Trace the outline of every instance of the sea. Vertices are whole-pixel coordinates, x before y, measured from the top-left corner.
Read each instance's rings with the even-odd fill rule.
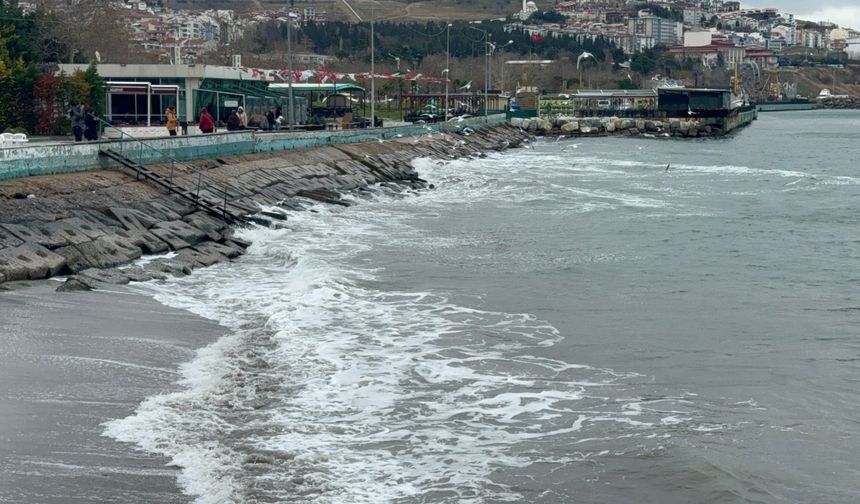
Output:
[[[176,279],[134,286],[163,303],[217,321],[229,331],[182,366],[176,391],[147,398],[131,416],[106,423],[105,435],[167,457],[180,468],[178,484],[195,503],[848,503],[860,502],[860,111],[807,111],[763,114],[751,125],[719,139],[601,138],[543,138],[519,149],[472,159],[414,161],[420,176],[436,186],[429,190],[346,195],[351,207],[318,205],[291,215],[281,228],[245,228],[239,234],[253,243],[244,257]]]

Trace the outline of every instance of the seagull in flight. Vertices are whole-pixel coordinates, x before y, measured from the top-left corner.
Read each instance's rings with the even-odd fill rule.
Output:
[[[470,90],[472,83],[471,79],[468,83],[463,86],[462,86],[458,89],[465,90]]]
[[[596,61],[596,60],[593,54],[589,52],[585,51],[579,55],[577,59],[577,69],[581,68],[580,67],[580,64],[582,60],[590,57],[591,59]]]

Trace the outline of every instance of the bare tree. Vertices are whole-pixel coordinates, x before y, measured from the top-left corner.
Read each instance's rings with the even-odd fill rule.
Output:
[[[65,58],[70,62],[95,60],[97,51],[101,58],[108,61],[127,61],[129,54],[129,35],[122,18],[123,10],[122,5],[110,0],[70,0],[66,5],[43,1],[41,6],[47,14],[39,27],[42,39],[55,44],[57,48],[55,55],[58,59]]]

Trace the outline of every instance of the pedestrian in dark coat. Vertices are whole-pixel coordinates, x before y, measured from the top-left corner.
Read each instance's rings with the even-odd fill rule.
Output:
[[[86,109],[84,104],[79,104],[72,107],[72,108],[69,112],[69,116],[71,121],[73,134],[76,142],[82,141],[85,125]]]
[[[270,108],[266,115],[266,119],[268,124],[268,130],[271,130],[275,128],[276,121],[275,110],[274,108]]]
[[[240,116],[238,114],[236,110],[233,110],[229,116],[226,122],[228,131],[237,131],[242,128]]]
[[[98,140],[98,128],[99,120],[97,115],[92,109],[88,109],[85,116],[85,130],[84,134],[85,138],[89,141],[93,141]]]

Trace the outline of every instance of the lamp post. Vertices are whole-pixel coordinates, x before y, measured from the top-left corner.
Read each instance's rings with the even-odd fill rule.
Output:
[[[444,116],[445,121],[448,121],[449,101],[449,93],[450,71],[450,29],[452,25],[451,23],[447,23],[446,46],[446,67],[443,73],[445,74],[445,98],[444,105],[445,109]]]
[[[496,46],[494,43],[488,42],[490,49],[490,56],[489,63],[490,63],[488,72],[489,80],[489,86],[493,88],[492,71],[492,67],[494,56],[495,51],[502,48],[506,47],[514,43],[514,40],[510,40],[504,44],[500,46]]]
[[[371,54],[371,117],[372,126],[375,127],[375,42],[374,13],[374,3],[371,1],[371,13],[370,24],[371,34],[370,38]],[[349,3],[347,0],[341,0],[349,10],[358,20],[360,22],[364,21]]]
[[[287,31],[288,53],[288,109],[288,129],[292,130],[295,123],[295,116],[293,86],[294,75],[293,64],[293,59],[291,43],[291,35],[293,19],[293,13],[288,10],[287,21]]]
[[[371,127],[376,127],[375,108],[375,42],[374,19],[374,4],[372,1],[371,6],[371,17],[370,21],[371,35]]]
[[[484,100],[484,116],[488,116],[488,97],[489,75],[489,48],[491,44],[489,41],[489,33],[485,30],[484,30],[470,26],[468,27],[483,34],[483,38],[485,50],[485,67]],[[482,22],[478,21],[470,22],[470,24],[479,24]]]

